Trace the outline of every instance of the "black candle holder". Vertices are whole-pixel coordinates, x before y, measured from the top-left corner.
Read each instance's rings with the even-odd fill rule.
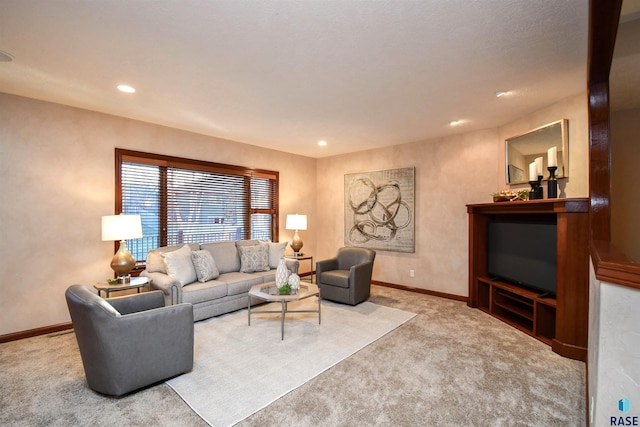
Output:
[[[557,167],[552,166],[547,168],[550,174],[549,177],[548,182],[548,186],[547,197],[550,198],[557,198],[558,196],[558,186],[557,179],[555,175],[555,173],[557,169]]]
[[[529,200],[542,199],[540,184],[540,179],[536,180],[538,181],[529,181],[529,183],[531,187],[531,189],[529,193]]]

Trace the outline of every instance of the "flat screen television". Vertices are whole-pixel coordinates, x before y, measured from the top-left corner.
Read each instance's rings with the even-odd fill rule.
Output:
[[[556,296],[556,288],[557,225],[553,222],[525,222],[502,220],[489,221],[487,239],[487,272],[490,278],[512,283],[540,292],[540,296]]]

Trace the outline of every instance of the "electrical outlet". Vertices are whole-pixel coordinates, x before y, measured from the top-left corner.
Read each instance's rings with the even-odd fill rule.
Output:
[[[409,276],[413,278],[414,276],[415,278],[415,270],[411,269],[410,271],[409,269]]]

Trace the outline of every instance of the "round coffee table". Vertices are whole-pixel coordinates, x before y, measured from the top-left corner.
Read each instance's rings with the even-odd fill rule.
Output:
[[[251,288],[248,294],[248,325],[251,326],[251,299],[254,298],[269,302],[281,302],[281,310],[266,310],[254,311],[254,313],[281,313],[281,339],[284,340],[284,322],[286,313],[318,313],[318,323],[321,324],[321,300],[318,286],[314,284],[300,284],[295,294],[284,295],[280,295],[275,282],[270,282],[262,284],[255,285]],[[287,303],[293,301],[299,301],[313,296],[318,296],[318,306],[317,310],[288,310]]]

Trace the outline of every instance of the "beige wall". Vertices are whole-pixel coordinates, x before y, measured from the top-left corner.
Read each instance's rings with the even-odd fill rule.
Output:
[[[348,173],[415,166],[416,170],[416,195],[415,220],[416,251],[412,254],[378,251],[374,271],[374,280],[462,296],[468,296],[468,221],[465,204],[491,202],[491,193],[508,188],[505,182],[505,139],[563,118],[569,119],[569,178],[559,181],[566,197],[588,197],[588,124],[586,94],[580,94],[562,100],[555,104],[499,128],[345,155],[319,159],[317,167],[318,222],[314,225],[318,234],[317,259],[333,256],[337,247],[344,245],[344,174]],[[409,277],[409,270],[415,270],[415,278]]]
[[[316,225],[318,234],[317,253],[319,259],[335,255],[336,248],[344,245],[344,174],[348,173],[415,166],[415,253],[403,253],[378,251],[374,268],[374,280],[459,295],[467,296],[467,244],[468,226],[465,204],[489,201],[498,184],[495,169],[498,148],[496,142],[498,135],[496,130],[488,130],[438,139],[320,159],[317,167],[318,215],[320,220]],[[408,272],[415,269],[415,277],[411,278]]]
[[[286,213],[307,213],[311,225],[316,221],[315,192],[316,163],[313,159],[204,136],[131,120],[0,93],[0,246],[0,335],[67,322],[69,317],[63,293],[69,284],[78,283],[92,285],[113,275],[109,266],[113,251],[113,243],[101,241],[100,216],[114,213],[114,147],[280,171],[280,240],[288,240],[291,233],[284,229]],[[314,234],[303,233],[304,247],[313,253],[315,247]]]
[[[611,200],[611,221],[612,243],[635,262],[640,262],[640,199],[636,196],[638,191],[638,183],[640,183],[640,169],[637,162],[640,158],[640,145],[639,141],[640,129],[640,109],[628,110],[611,113]]]
[[[468,296],[467,247],[468,225],[465,204],[491,202],[491,193],[504,188],[504,139],[561,118],[570,119],[570,176],[564,185],[567,197],[586,197],[588,193],[588,146],[586,94],[570,97],[503,127],[317,160],[116,117],[10,95],[0,94],[0,282],[0,335],[66,322],[69,318],[64,299],[64,290],[72,283],[92,284],[112,276],[109,263],[113,253],[113,244],[100,241],[100,217],[114,211],[114,147],[280,171],[280,240],[290,240],[291,233],[283,228],[287,212],[308,214],[308,230],[301,232],[305,252],[313,254],[315,261],[333,256],[337,248],[344,245],[344,173],[406,167],[416,167],[416,209],[415,214],[416,252],[411,254],[379,251],[374,271],[374,280],[463,296]],[[415,278],[408,277],[411,269],[415,270]]]

